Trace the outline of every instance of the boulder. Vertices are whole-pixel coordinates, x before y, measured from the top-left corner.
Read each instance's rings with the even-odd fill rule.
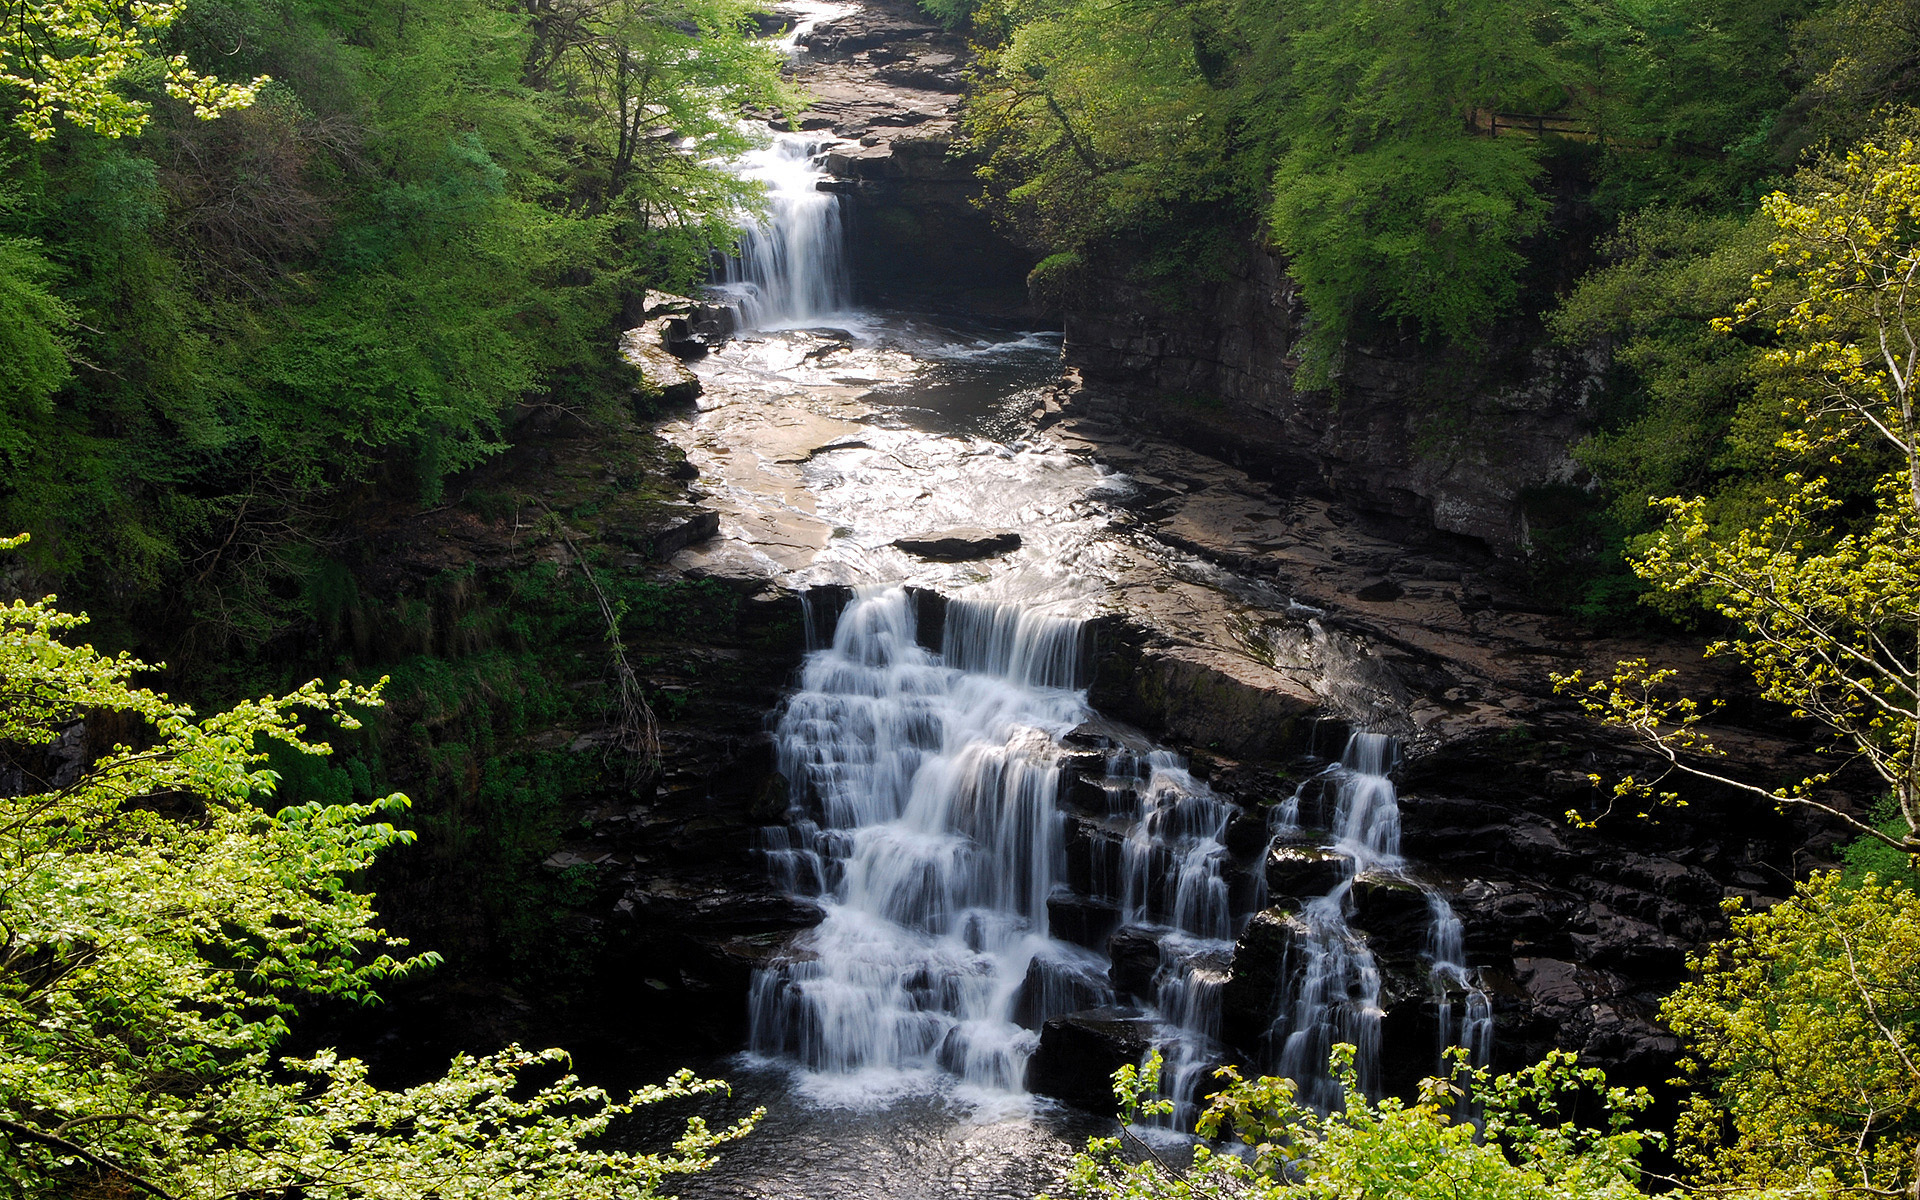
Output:
[[[1027,1066],[1026,1089],[1095,1113],[1113,1114],[1116,1110],[1110,1077],[1122,1066],[1139,1064],[1151,1048],[1155,1024],[1136,1009],[1108,1007],[1051,1018],[1043,1025],[1039,1045]]]
[[[703,391],[700,380],[683,362],[666,348],[664,324],[675,318],[658,318],[626,332],[622,337],[621,350],[623,359],[639,371],[647,394],[669,405],[691,405]]]
[[[1122,918],[1116,905],[1073,895],[1055,895],[1047,901],[1050,935],[1063,941],[1094,950],[1102,949]]]
[[[1145,1002],[1151,1002],[1156,996],[1156,976],[1162,964],[1162,957],[1158,939],[1153,933],[1135,926],[1125,926],[1113,933],[1108,942],[1107,948],[1111,964],[1109,978],[1115,993]]]
[[[1021,547],[1022,539],[1018,532],[998,531],[961,527],[896,540],[892,545],[914,556],[932,561],[949,562],[971,561],[1005,554]]]
[[[1272,847],[1266,858],[1265,873],[1269,894],[1274,898],[1302,902],[1326,895],[1352,875],[1354,864],[1351,858],[1332,849],[1280,844]]]
[[[716,536],[719,530],[719,513],[709,510],[687,506],[683,512],[675,516],[653,534],[651,551],[656,559],[664,560],[681,550]]]
[[[1096,955],[1068,957],[1035,955],[1013,1003],[1013,1020],[1026,1029],[1038,1029],[1051,1018],[1112,1004],[1113,996]]]

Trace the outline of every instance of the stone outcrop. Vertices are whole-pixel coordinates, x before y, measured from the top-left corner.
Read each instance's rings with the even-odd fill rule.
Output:
[[[957,121],[969,51],[964,33],[932,25],[913,0],[871,0],[853,14],[822,22],[803,34],[793,76],[809,93],[810,107],[782,126],[829,136],[827,166],[852,209],[850,235],[857,282],[863,291],[967,292],[977,304],[994,290],[1017,292],[1035,257],[1006,239],[973,200],[980,192],[974,161],[956,152]]]
[[[917,557],[931,561],[948,562],[972,561],[1008,553],[1019,548],[1023,542],[1019,533],[1010,531],[994,531],[972,528],[955,528],[894,540],[893,545]]]
[[[1607,365],[1602,354],[1552,348],[1537,326],[1518,325],[1495,332],[1478,357],[1445,352],[1407,332],[1375,329],[1350,344],[1334,389],[1301,391],[1291,384],[1304,309],[1283,258],[1248,235],[1248,248],[1224,281],[1211,281],[1174,305],[1127,277],[1127,264],[1114,262],[1089,270],[1065,308],[1066,353],[1092,390],[1110,394],[1127,422],[1147,426],[1290,490],[1317,493],[1362,512],[1473,540],[1504,556],[1520,555],[1528,543],[1528,498],[1534,489],[1585,481],[1569,450],[1590,429],[1589,405]]]

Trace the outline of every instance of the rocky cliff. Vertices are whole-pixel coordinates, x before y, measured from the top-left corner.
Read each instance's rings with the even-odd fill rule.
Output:
[[[1600,351],[1577,353],[1549,346],[1536,325],[1520,324],[1495,331],[1478,356],[1438,349],[1405,332],[1375,328],[1348,346],[1333,388],[1300,391],[1293,386],[1294,348],[1305,314],[1283,259],[1248,233],[1245,252],[1225,268],[1225,278],[1190,288],[1177,302],[1136,282],[1122,259],[1092,264],[1065,288],[1066,356],[1091,387],[1123,401],[1127,417],[1288,489],[1323,495],[1368,515],[1472,539],[1504,557],[1524,554],[1528,543],[1526,499],[1531,488],[1585,481],[1569,450],[1589,430],[1590,404],[1607,363]]]

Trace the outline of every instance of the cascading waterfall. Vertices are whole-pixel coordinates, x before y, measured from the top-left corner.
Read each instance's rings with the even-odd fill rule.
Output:
[[[939,1068],[989,1089],[1018,1090],[1043,1017],[1106,1000],[1094,956],[1048,937],[1047,901],[1062,872],[1059,739],[1089,716],[1083,693],[1071,690],[1079,666],[1080,626],[1008,607],[951,602],[940,655],[918,644],[914,600],[900,587],[857,591],[839,618],[831,645],[808,656],[800,685],[774,730],[781,771],[792,787],[788,825],[765,834],[768,863],[783,882],[816,883],[826,917],[779,962],[756,975],[751,994],[751,1049],[760,1054],[789,1056],[818,1076],[855,1076],[868,1096]]]
[[[819,187],[828,177],[821,164],[825,156],[817,139],[779,133],[768,147],[743,155],[733,167],[741,178],[764,185],[766,208],[764,219],[743,219],[738,257],[723,260],[716,290],[735,310],[739,326],[751,329],[805,326],[852,307],[852,289],[842,224],[842,197]]]
[[[1141,1002],[1164,1061],[1162,1091],[1177,1102],[1169,1124],[1190,1129],[1200,1083],[1210,1068],[1231,1057],[1220,1041],[1221,999],[1242,925],[1266,900],[1259,871],[1248,877],[1226,845],[1238,807],[1211,789],[1171,750],[1109,749],[1102,782],[1081,805],[1080,886],[1120,924],[1111,944],[1134,946],[1125,980],[1104,954],[1052,937],[1048,903],[1068,893],[1067,815],[1061,804],[1064,738],[1093,715],[1081,690],[1083,626],[1016,607],[950,600],[938,654],[919,642],[916,599],[901,587],[857,590],[822,646],[811,608],[801,685],[776,722],[779,768],[791,787],[786,824],[762,831],[761,849],[771,875],[793,893],[817,897],[825,918],[753,980],[751,1050],[795,1061],[822,1087],[871,1098],[918,1086],[942,1071],[983,1089],[1017,1092],[1046,1018],[1113,1002],[1119,985]],[[1274,845],[1322,839],[1340,867],[1336,884],[1295,911],[1264,1066],[1296,1078],[1308,1102],[1330,1108],[1342,1099],[1326,1063],[1334,1042],[1356,1044],[1361,1085],[1371,1089],[1380,1075],[1382,966],[1353,924],[1357,888],[1419,889],[1428,910],[1425,957],[1439,1027],[1437,1052],[1464,1045],[1476,1064],[1488,1059],[1491,1005],[1465,960],[1461,923],[1444,897],[1405,869],[1392,738],[1356,732],[1339,761],[1269,813]]]
[[[1380,1068],[1382,971],[1366,941],[1348,922],[1354,911],[1354,888],[1363,878],[1418,888],[1426,897],[1429,921],[1425,952],[1439,1025],[1436,1067],[1449,1046],[1465,1046],[1474,1065],[1484,1064],[1490,1055],[1492,1031],[1491,1002],[1465,962],[1462,925],[1443,895],[1407,873],[1401,854],[1401,825],[1397,791],[1390,777],[1397,755],[1397,744],[1385,735],[1357,731],[1351,736],[1339,764],[1326,774],[1331,811],[1327,826],[1344,875],[1325,895],[1308,901],[1300,911],[1282,976],[1286,982],[1266,1040],[1273,1067],[1300,1083],[1302,1098],[1323,1109],[1338,1105],[1342,1089],[1326,1070],[1332,1045],[1343,1042],[1356,1046],[1356,1069],[1361,1090],[1373,1092]],[[1274,814],[1275,844],[1301,837],[1300,792]],[[1457,1003],[1464,1010],[1457,1024],[1453,1013]]]

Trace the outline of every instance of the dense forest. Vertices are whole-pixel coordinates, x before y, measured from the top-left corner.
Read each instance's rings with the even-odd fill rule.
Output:
[[[468,985],[545,990],[558,1011],[602,983],[574,912],[613,894],[558,850],[584,801],[667,793],[656,714],[697,704],[629,640],[720,646],[700,683],[716,695],[782,660],[811,607],[748,631],[738,615],[759,588],[637,570],[608,529],[684,502],[688,461],[649,433],[661,397],[620,348],[660,294],[697,294],[767,197],[729,164],[810,104],[765,32],[788,22],[752,0],[0,0],[0,863],[0,1177],[22,1197],[649,1196],[752,1131],[764,1112],[679,1120],[726,1085],[685,1072],[618,1097],[579,1080],[560,1051],[471,1052],[406,1088],[310,1036],[365,1026],[356,1012],[442,968]],[[1826,823],[1783,898],[1727,903],[1658,1015],[1683,1048],[1665,1092],[1616,1085],[1568,1052],[1507,1072],[1466,1056],[1407,1096],[1365,1095],[1352,1044],[1331,1051],[1338,1105],[1229,1064],[1197,1103],[1201,1148],[1176,1165],[1128,1137],[1095,1139],[1061,1179],[1078,1196],[1625,1197],[1681,1190],[1750,1197],[1920,1195],[1920,899],[1909,885],[1920,844],[1920,323],[1907,310],[1920,247],[1920,5],[1908,0],[1452,0],[921,0],[929,18],[972,46],[954,154],[980,206],[1030,258],[1028,315],[1073,312],[1121,277],[1178,309],[1261,246],[1281,255],[1304,316],[1285,372],[1336,414],[1356,355],[1391,339],[1440,364],[1570,353],[1600,364],[1575,479],[1536,493],[1525,554],[1492,569],[1579,635],[1677,640],[1748,667],[1756,725],[1835,755],[1831,765],[1758,779],[1664,660],[1552,675],[1562,703],[1637,749],[1567,823],[1650,822],[1704,794]],[[368,533],[454,510],[543,540],[393,588]],[[1114,1077],[1128,1124],[1173,1114],[1157,1051]],[[665,1101],[677,1117],[670,1150],[626,1149],[638,1109]],[[514,459],[560,424],[588,450]],[[759,776],[738,784],[761,825],[782,811]],[[551,488],[496,490],[491,470],[547,471]]]

